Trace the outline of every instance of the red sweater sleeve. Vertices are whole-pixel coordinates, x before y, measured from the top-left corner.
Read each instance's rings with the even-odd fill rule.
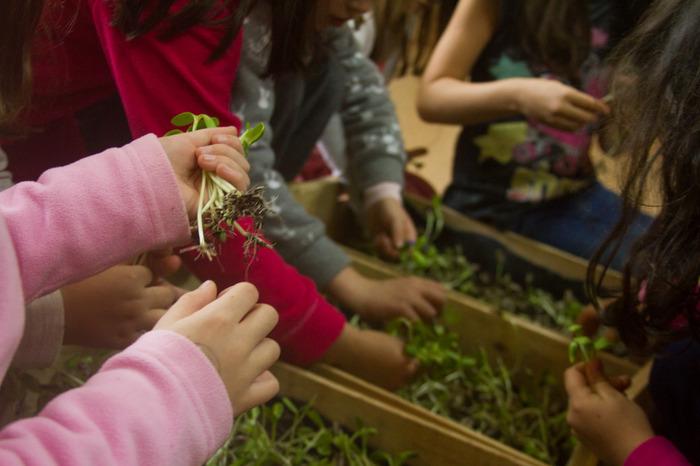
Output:
[[[345,324],[345,317],[320,295],[311,279],[303,276],[283,260],[275,250],[261,247],[248,258],[244,252],[245,238],[238,234],[224,242],[217,257],[211,262],[205,258],[195,259],[197,253],[188,253],[182,256],[189,269],[199,278],[203,280],[210,279],[215,281],[220,290],[242,281],[251,282],[257,287],[260,295],[260,301],[275,307],[279,314],[279,323],[270,336],[280,344],[282,351],[282,358],[290,362],[302,365],[308,365],[318,360],[339,337]],[[252,227],[251,219],[243,219],[239,223],[248,230]]]
[[[663,437],[656,436],[643,443],[635,449],[625,461],[624,466],[692,466],[683,456],[673,445],[673,444]]]
[[[187,32],[167,41],[161,40],[156,30],[132,40],[127,40],[121,32],[110,25],[111,17],[110,3],[103,0],[90,0],[92,16],[98,36],[124,107],[132,134],[136,138],[150,132],[161,135],[173,128],[169,121],[180,112],[205,113],[219,118],[223,126],[233,125],[240,128],[240,121],[230,110],[231,93],[240,59],[241,43],[241,33],[220,59],[211,62],[207,61],[221,39],[221,30],[205,26],[193,26]]]

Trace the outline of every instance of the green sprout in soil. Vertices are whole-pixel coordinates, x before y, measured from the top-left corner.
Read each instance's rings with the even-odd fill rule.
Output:
[[[432,279],[445,284],[448,288],[462,293],[492,305],[498,310],[524,316],[547,327],[565,331],[575,320],[584,306],[568,290],[561,299],[556,299],[552,294],[531,285],[532,278],[528,277],[524,286],[515,282],[503,270],[504,259],[502,253],[498,253],[498,267],[494,275],[479,270],[478,266],[467,259],[459,247],[438,248],[435,242],[442,232],[444,225],[440,199],[436,197],[433,201],[432,209],[427,212],[425,229],[412,246],[403,249],[400,256],[400,267],[404,272]]]
[[[361,425],[353,432],[346,431],[337,424],[327,421],[312,407],[313,403],[299,405],[286,398],[281,399],[253,409],[237,418],[232,435],[221,449],[207,462],[205,466],[297,466],[308,465],[329,466],[340,465],[357,466],[402,466],[412,454],[408,453],[396,455],[370,449],[368,445],[369,439],[376,434],[375,430]]]
[[[573,443],[565,417],[566,401],[553,376],[547,373],[537,378],[527,371],[511,369],[499,359],[491,360],[483,349],[473,354],[465,354],[460,347],[457,334],[438,324],[413,323],[406,320],[398,320],[389,325],[388,332],[403,338],[406,343],[406,353],[420,361],[422,371],[413,383],[398,392],[402,397],[435,413],[452,419],[508,445],[548,464],[565,464],[573,449]]]
[[[242,192],[225,180],[210,172],[203,172],[196,220],[191,227],[196,233],[196,244],[182,251],[195,250],[210,260],[217,255],[216,242],[224,242],[230,235],[238,233],[246,237],[246,252],[260,245],[271,248],[271,245],[258,234],[262,226],[262,220],[269,208],[263,197],[262,187],[258,187]],[[175,116],[171,121],[174,126],[186,128],[184,132],[194,131],[206,128],[216,128],[219,124],[218,119],[202,114],[196,115],[190,112],[185,112]],[[261,138],[265,130],[264,124],[260,123],[254,127],[246,126],[246,130],[239,136],[246,156],[252,144]],[[250,217],[254,220],[254,228],[252,233],[247,231],[238,223],[237,218]],[[165,135],[172,135],[182,133],[182,129],[173,129]]]
[[[602,336],[595,339],[593,339],[583,334],[581,325],[576,324],[569,326],[569,330],[572,335],[572,339],[569,345],[568,350],[569,359],[572,364],[578,361],[589,362],[597,356],[598,352],[603,351],[610,346],[610,342]]]

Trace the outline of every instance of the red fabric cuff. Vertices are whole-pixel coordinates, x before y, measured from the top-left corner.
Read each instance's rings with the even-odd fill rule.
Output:
[[[238,233],[233,234],[220,246],[217,257],[212,261],[202,258],[196,259],[197,252],[188,252],[182,256],[188,268],[201,280],[213,280],[221,290],[245,280],[257,286],[261,302],[273,306],[279,314],[279,323],[269,336],[278,342],[282,349],[282,359],[296,364],[307,365],[319,359],[339,336],[345,323],[345,317],[320,295],[312,280],[302,275],[293,267],[287,264],[274,249],[260,247],[246,255],[245,247],[246,237]],[[239,224],[248,232],[252,231],[253,224],[250,218],[239,219]]]
[[[660,436],[655,436],[640,445],[629,455],[623,466],[692,466],[670,441]]]

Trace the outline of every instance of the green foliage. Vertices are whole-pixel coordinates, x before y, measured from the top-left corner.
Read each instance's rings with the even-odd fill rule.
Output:
[[[403,271],[411,274],[433,279],[444,284],[450,289],[460,292],[492,305],[499,310],[523,316],[543,325],[558,330],[566,330],[580,313],[583,306],[569,291],[560,299],[556,299],[549,292],[531,286],[529,278],[524,286],[514,282],[503,270],[503,257],[499,258],[500,267],[494,276],[479,270],[478,266],[467,259],[459,247],[438,248],[435,243],[444,226],[440,199],[436,197],[433,201],[431,210],[427,212],[425,229],[414,245],[402,249],[400,257],[400,265]]]
[[[401,396],[436,413],[455,420],[494,438],[549,464],[564,464],[572,451],[573,445],[565,418],[565,399],[552,375],[536,377],[525,371],[518,372],[508,368],[500,359],[491,360],[483,349],[475,354],[465,354],[461,349],[457,334],[438,324],[413,323],[400,319],[388,327],[389,332],[406,340],[406,352],[421,363],[422,371],[413,383],[398,392]]]
[[[393,455],[383,452],[370,450],[368,446],[369,439],[376,434],[375,430],[361,425],[352,433],[341,428],[338,424],[327,421],[312,407],[312,403],[297,405],[286,397],[263,406],[254,408],[247,413],[237,418],[232,435],[223,447],[207,462],[205,466],[300,466],[304,465],[325,466],[343,465],[356,466],[402,466],[412,454]]]
[[[576,324],[569,326],[569,330],[572,335],[572,339],[569,345],[568,350],[569,359],[572,364],[578,361],[588,362],[596,357],[597,353],[606,349],[610,346],[610,342],[602,336],[595,339],[593,339],[583,334],[581,325]],[[580,359],[576,357],[580,355]]]

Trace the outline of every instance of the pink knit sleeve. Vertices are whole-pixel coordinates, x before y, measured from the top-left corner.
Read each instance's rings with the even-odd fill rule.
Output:
[[[67,283],[87,277],[140,252],[187,241],[189,237],[187,217],[172,168],[157,138],[151,134],[119,149],[111,149],[68,166],[47,171],[34,183],[21,183],[0,193],[0,214],[5,218],[19,266],[25,301],[30,301]]]
[[[232,89],[240,59],[241,33],[220,59],[210,60],[211,55],[221,40],[222,28],[200,25],[192,27],[185,33],[167,40],[161,38],[157,29],[142,36],[129,40],[111,24],[112,9],[110,3],[103,0],[89,0],[91,4],[92,18],[108,64],[122,101],[133,137],[138,137],[150,132],[161,135],[172,129],[171,120],[174,115],[184,112],[203,113],[219,118],[222,126],[232,125],[240,128],[240,121],[230,110]],[[177,0],[173,7],[178,8],[188,2]]]
[[[625,461],[624,466],[692,466],[677,449],[666,439],[660,436],[656,436],[643,443],[634,450]]]
[[[345,317],[320,294],[312,280],[302,275],[293,267],[286,263],[275,250],[261,247],[254,254],[246,255],[244,246],[245,238],[239,234],[227,240],[221,247],[219,256],[211,262],[206,259],[195,259],[196,254],[188,254],[183,257],[189,269],[202,280],[210,279],[216,282],[220,290],[239,282],[246,281],[253,283],[259,291],[260,301],[271,305],[279,312],[279,323],[269,336],[280,344],[282,351],[282,359],[299,365],[309,365],[321,358],[340,335],[346,322]],[[251,219],[243,219],[240,223],[245,228],[251,231],[252,225]]]
[[[55,466],[62,465],[81,466],[166,465],[170,466],[202,464],[226,439],[231,429],[233,416],[225,387],[214,368],[198,347],[178,334],[165,331],[154,331],[145,335],[125,351],[113,357],[83,387],[69,391],[53,400],[38,416],[13,423],[0,432],[0,463],[4,466]]]

